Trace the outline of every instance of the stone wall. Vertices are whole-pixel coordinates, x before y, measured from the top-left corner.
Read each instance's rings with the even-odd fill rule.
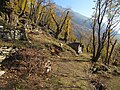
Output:
[[[22,28],[8,28],[4,26],[0,26],[0,37],[1,39],[10,40],[21,40],[19,39],[24,38],[25,33],[24,35],[25,32],[22,32],[26,29]]]
[[[1,63],[13,53],[15,53],[18,49],[17,48],[9,47],[0,47],[0,76],[2,76],[6,71],[1,70]]]

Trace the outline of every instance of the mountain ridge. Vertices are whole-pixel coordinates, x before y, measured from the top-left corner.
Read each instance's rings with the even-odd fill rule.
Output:
[[[81,37],[83,37],[87,38],[87,36],[92,30],[92,29],[90,25],[90,23],[93,23],[89,20],[91,19],[77,12],[73,11],[73,10],[68,8],[69,12],[70,11],[72,18],[72,31],[73,31],[75,36],[76,36],[79,41]],[[68,9],[66,8],[61,7],[63,6],[55,5],[55,11],[57,15],[59,15],[65,11],[66,10]]]
[[[78,40],[82,37],[88,38],[86,37],[91,33],[92,35],[92,25],[91,27],[92,20],[88,17],[81,14],[80,13],[68,8],[65,8],[61,6],[56,4],[55,7],[55,11],[57,14],[61,14],[63,12],[68,9],[70,12],[72,16],[72,26],[74,34],[77,38]],[[119,40],[120,40],[120,36],[119,32],[116,36],[118,39]],[[103,28],[102,32],[104,30]]]

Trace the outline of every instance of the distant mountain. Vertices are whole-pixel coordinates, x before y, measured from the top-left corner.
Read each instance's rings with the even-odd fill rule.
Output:
[[[69,10],[72,16],[72,23],[73,31],[76,37],[79,39],[81,38],[81,36],[87,39],[88,38],[90,38],[88,36],[91,32],[92,34],[92,27],[90,26],[92,22],[90,19],[91,18],[89,18],[74,11],[70,9]],[[65,8],[64,8],[58,5],[55,6],[55,11],[57,15],[59,15],[65,11],[67,9]],[[119,38],[120,41],[120,34],[119,34],[115,36],[118,38]],[[104,30],[103,28],[102,32]]]
[[[92,31],[91,28],[90,24],[91,22],[89,18],[78,13],[73,11],[74,10],[69,9],[70,12],[72,16],[72,25],[75,36],[76,36],[79,40],[81,36],[87,37],[88,34]],[[64,8],[58,5],[55,6],[55,11],[58,16],[67,9],[65,8]]]

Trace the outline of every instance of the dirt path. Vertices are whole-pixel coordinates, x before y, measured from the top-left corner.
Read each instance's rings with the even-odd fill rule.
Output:
[[[89,63],[88,58],[85,59],[85,57],[74,57],[74,60],[73,57],[65,57],[63,58],[58,58],[54,59],[57,61],[54,62],[55,64],[52,77],[50,81],[52,85],[51,85],[54,90],[91,90],[91,89],[88,77],[88,73]]]
[[[20,54],[28,58],[20,58],[16,59],[16,58],[14,59],[18,61],[16,61],[10,62],[10,65],[6,63],[5,65],[9,68],[9,65],[11,68],[2,76],[4,77],[0,77],[0,90],[18,90],[16,89],[25,90],[95,90],[91,84],[91,81],[92,79],[94,84],[95,79],[99,79],[98,77],[102,78],[108,88],[107,90],[119,90],[120,86],[119,82],[120,78],[119,76],[110,78],[105,78],[99,74],[91,74],[89,69],[90,67],[90,62],[91,55],[87,53],[82,54],[78,56],[72,55],[75,53],[68,47],[63,42],[63,51],[60,51],[59,54],[51,54],[51,50],[50,47],[54,45],[56,45],[60,47],[59,44],[62,43],[49,37],[44,35],[44,33],[40,33],[40,35],[31,35],[31,38],[30,38],[34,45],[35,45],[34,48],[37,47],[37,49],[26,49]],[[40,69],[40,60],[42,61],[46,60],[50,60],[52,64],[52,71],[50,74],[46,75],[45,76],[42,72],[42,69]],[[98,90],[104,90],[102,89],[95,89]],[[44,60],[43,58],[44,56]]]

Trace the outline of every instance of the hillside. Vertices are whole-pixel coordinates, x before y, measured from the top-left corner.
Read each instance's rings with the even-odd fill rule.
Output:
[[[91,31],[91,25],[90,27],[91,22],[89,18],[78,13],[73,11],[73,10],[70,9],[70,11],[72,18],[72,25],[73,29],[72,29],[75,35],[79,40],[81,37],[82,36],[86,38],[87,38],[87,36],[90,32],[91,34],[92,29]],[[57,14],[58,15],[59,15],[65,11],[66,10],[68,9],[66,8],[64,8],[58,5],[55,6],[55,11]]]
[[[75,88],[86,88],[90,87],[88,83],[89,83],[84,80],[79,82],[74,85],[72,85],[73,81],[75,78],[74,74],[77,75],[78,78],[84,78],[84,76],[81,77],[81,74],[79,77],[79,73],[81,73],[84,75],[85,75],[84,68],[78,71],[79,67],[83,67],[87,64],[89,63],[88,60],[90,57],[87,56],[87,57],[82,54],[78,57],[74,51],[64,43],[57,40],[49,36],[49,34],[48,34],[43,30],[41,31],[32,33],[28,33],[31,43],[27,42],[7,42],[1,41],[1,46],[5,46],[10,47],[15,46],[19,48],[20,50],[15,53],[14,53],[9,57],[2,61],[1,65],[1,69],[5,71],[5,74],[2,76],[0,76],[0,89],[3,90],[8,90],[19,89],[28,90],[44,89],[42,90],[51,89],[63,89],[67,88],[69,89],[70,87],[74,89]],[[49,60],[50,60],[52,70],[49,74],[45,73],[47,74],[44,73],[44,68],[42,68],[41,63],[42,62],[44,61],[44,63]],[[65,78],[69,78],[71,75],[71,79],[68,84],[68,82],[64,81]],[[82,87],[81,84],[85,81],[85,85],[88,85]],[[61,47],[59,43],[63,43],[63,46]],[[57,53],[53,51],[57,49],[58,49]],[[72,64],[74,68],[69,68]],[[74,71],[75,72],[73,75],[70,73]],[[59,51],[59,48],[62,48],[62,52],[60,49]],[[75,66],[78,65],[80,66],[78,67]],[[70,75],[70,76],[67,75],[71,74]]]
[[[1,46],[8,46],[10,47],[14,45],[15,46],[22,49],[17,52],[5,60],[1,63],[1,69],[6,71],[4,75],[0,77],[0,89],[3,90],[12,90],[16,89],[25,90],[62,90],[88,90],[92,90],[95,88],[101,88],[99,87],[106,88],[110,88],[107,90],[118,90],[119,86],[119,84],[113,85],[112,84],[114,81],[115,83],[119,82],[120,78],[119,76],[113,76],[111,70],[109,73],[105,73],[101,71],[97,74],[92,74],[90,70],[91,64],[90,62],[91,54],[84,53],[77,56],[73,50],[63,42],[62,42],[51,37],[43,30],[41,31],[33,32],[29,32],[28,34],[31,41],[31,43],[27,42],[2,42]],[[44,72],[44,65],[40,63],[44,63],[49,60],[50,60],[50,62],[52,70],[49,74]],[[60,43],[64,43],[62,47],[60,45]],[[57,49],[57,53],[53,51]],[[59,48],[62,48],[62,52],[61,50]]]
[[[71,10],[73,17],[72,22],[70,16],[69,11],[62,17],[58,17],[62,11],[66,10],[58,6],[57,5],[56,12],[54,12],[54,5],[48,2],[47,3],[43,1],[39,2],[30,0],[23,1],[19,0],[6,0],[9,2],[2,0],[0,3],[0,90],[120,90],[120,60],[119,62],[120,55],[120,47],[118,43],[113,52],[113,56],[110,56],[114,46],[115,46],[116,42],[114,43],[110,42],[111,46],[106,50],[106,47],[102,48],[104,45],[99,49],[97,42],[97,40],[95,41],[97,52],[101,51],[98,58],[95,58],[93,52],[93,48],[91,44],[92,40],[90,36],[91,29],[90,29],[89,23],[84,23],[88,18],[81,15]],[[72,25],[74,34],[78,39],[82,38],[81,42],[77,42],[72,36],[70,32],[71,28],[70,25]],[[108,50],[107,57],[108,59],[105,60],[106,56],[106,51]],[[70,36],[74,40],[68,40]],[[106,61],[111,57],[112,57],[110,61]],[[29,6],[31,2],[31,7]],[[97,60],[98,61],[94,61],[94,59]]]
[[[92,20],[91,22],[90,18],[87,17],[82,15],[79,13],[72,10],[68,8],[70,10],[72,18],[72,26],[73,28],[72,29],[76,37],[79,39],[81,38],[81,36],[85,38],[83,39],[88,39],[87,35],[88,36],[92,31],[92,27],[91,26]],[[59,15],[65,11],[66,10],[68,9],[66,8],[61,7],[63,6],[56,5],[55,7],[55,11],[57,14],[58,15]],[[116,38],[118,38],[119,43],[120,41],[120,35],[118,34],[117,33]]]

